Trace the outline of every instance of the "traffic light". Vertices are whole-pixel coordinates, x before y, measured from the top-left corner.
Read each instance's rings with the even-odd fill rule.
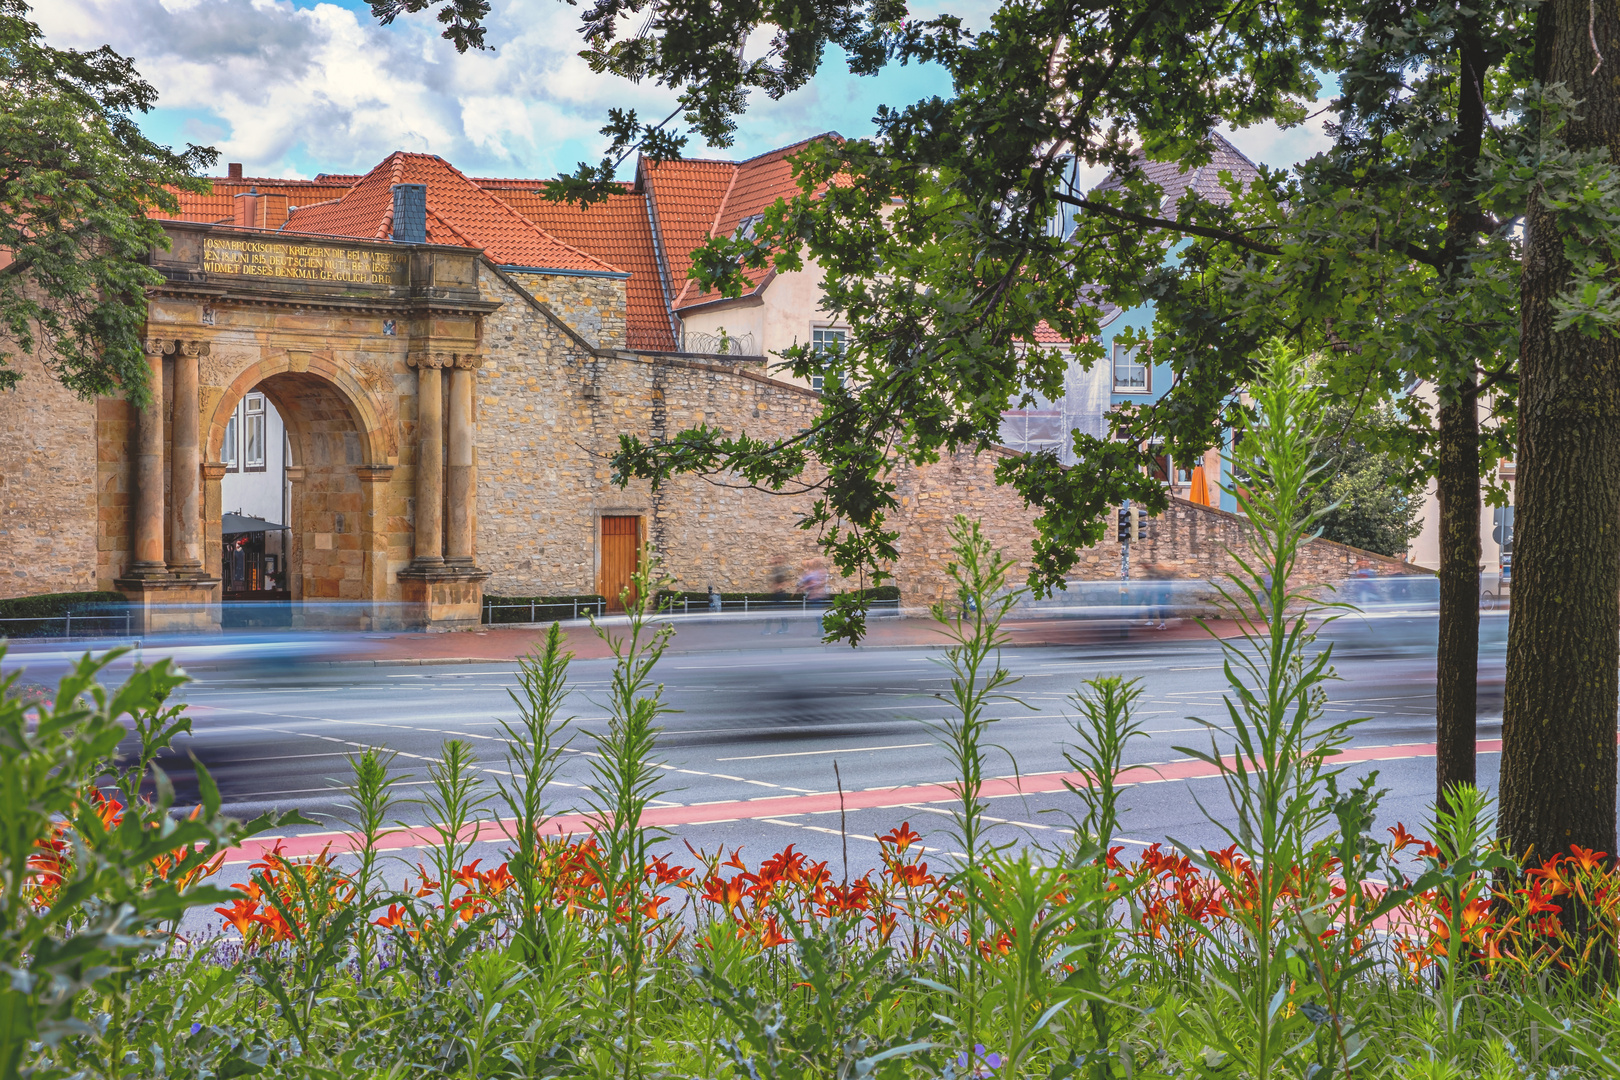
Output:
[[[1131,510],[1127,507],[1121,507],[1118,512],[1117,540],[1121,545],[1130,542],[1132,530],[1131,526],[1133,520]]]
[[[1148,512],[1142,508],[1137,508],[1135,512],[1136,516],[1133,523],[1132,534],[1133,542],[1145,538],[1148,528]]]

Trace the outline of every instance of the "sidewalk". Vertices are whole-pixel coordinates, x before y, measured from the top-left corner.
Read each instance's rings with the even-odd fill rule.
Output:
[[[328,662],[388,665],[512,663],[542,643],[549,624],[500,626],[455,633],[407,633],[369,638],[351,654],[335,654]],[[848,645],[826,645],[820,642],[819,614],[790,612],[785,616],[677,616],[670,620],[676,628],[668,651],[672,653],[818,648],[835,651]],[[1002,625],[1011,646],[1116,645],[1138,646],[1158,641],[1205,640],[1209,634],[1192,619],[1171,620],[1163,631],[1143,621],[1049,618],[1008,621]],[[928,648],[948,645],[937,624],[927,617],[885,617],[870,619],[862,648]],[[567,621],[562,624],[569,648],[580,659],[606,658],[612,653],[587,621]],[[1235,622],[1217,620],[1208,625],[1224,638],[1239,632]],[[616,636],[624,625],[623,617],[609,618],[602,625]]]

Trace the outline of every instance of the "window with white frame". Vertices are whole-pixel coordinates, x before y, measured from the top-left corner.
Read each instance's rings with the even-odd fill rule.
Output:
[[[847,330],[828,327],[814,327],[811,332],[812,336],[812,354],[836,357],[843,354],[847,346]],[[824,389],[826,380],[824,374],[817,373],[811,376],[812,389],[819,391]]]
[[[1150,391],[1150,367],[1140,345],[1129,345],[1117,341],[1113,346],[1113,387],[1116,392],[1131,393],[1145,393]]]
[[[220,456],[221,461],[227,466],[227,471],[234,472],[240,471],[239,438],[238,408],[226,421]]]
[[[243,471],[264,471],[266,467],[267,422],[265,400],[262,394],[250,393],[244,398],[242,423],[243,441]]]

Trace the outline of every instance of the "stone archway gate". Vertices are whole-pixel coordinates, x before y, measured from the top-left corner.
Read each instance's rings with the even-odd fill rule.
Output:
[[[146,335],[152,392],[150,405],[131,417],[99,416],[98,442],[104,447],[101,487],[129,492],[126,529],[113,529],[103,554],[144,631],[219,626],[223,443],[225,423],[245,393],[258,387],[275,402],[289,429],[293,597],[313,613],[326,600],[348,625],[461,627],[479,622],[485,572],[478,567],[473,423],[484,316],[501,305],[479,295],[479,251],[466,248],[303,236],[166,221],[170,250],[154,252],[152,264],[165,279],[151,294]]]

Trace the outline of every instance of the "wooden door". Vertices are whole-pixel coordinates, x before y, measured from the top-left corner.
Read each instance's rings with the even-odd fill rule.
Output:
[[[606,598],[609,611],[622,611],[621,592],[629,588],[631,601],[636,600],[631,580],[638,561],[640,545],[640,516],[604,516],[601,521],[600,593]]]

